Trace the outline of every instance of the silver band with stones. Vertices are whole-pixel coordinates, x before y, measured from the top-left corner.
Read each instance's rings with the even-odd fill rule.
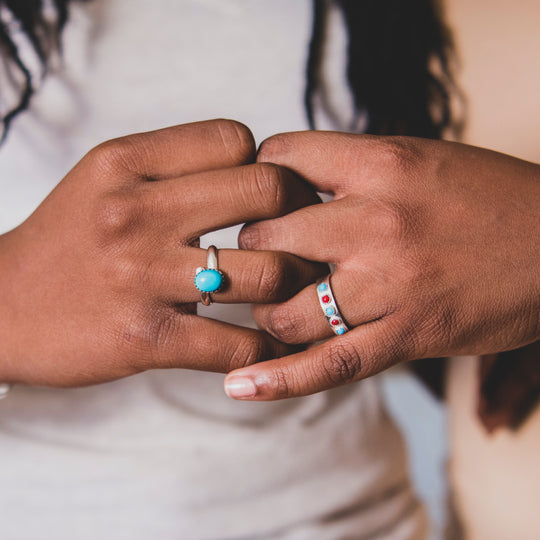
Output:
[[[342,335],[348,331],[349,329],[342,316],[338,308],[330,283],[331,274],[317,282],[317,293],[320,305],[324,315],[333,331],[337,335]]]

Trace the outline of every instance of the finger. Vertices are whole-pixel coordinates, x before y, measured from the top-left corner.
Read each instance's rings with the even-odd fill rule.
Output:
[[[261,331],[245,328],[206,318],[175,313],[163,322],[157,333],[159,337],[152,348],[152,354],[140,359],[139,369],[171,368],[175,367],[225,373],[235,369],[294,352],[294,348],[281,343]]]
[[[252,309],[254,318],[258,326],[282,342],[293,344],[311,343],[335,336],[331,323],[333,318],[328,319],[323,310],[331,310],[326,313],[330,316],[336,312],[332,307],[321,307],[316,284],[311,284],[293,297],[283,303],[263,305],[254,305]],[[337,271],[332,275],[331,282],[332,291],[339,311],[346,324],[350,329],[379,319],[392,313],[391,301],[386,289],[372,274],[357,269],[354,273]]]
[[[359,380],[375,374],[399,362],[410,360],[414,357],[413,350],[407,340],[401,339],[393,326],[385,319],[359,327],[348,333],[331,339],[323,344],[289,356],[269,361],[232,372],[225,378],[225,390],[231,398],[264,401],[303,396]]]
[[[235,121],[219,119],[181,125],[144,133],[140,133],[114,139],[101,144],[89,153],[89,158],[95,160],[95,166],[125,180],[158,180],[226,167],[241,165],[253,161],[255,157],[255,145],[253,136],[247,127]]]
[[[239,246],[243,249],[257,250],[258,249],[282,251],[292,253],[309,260],[338,264],[350,258],[351,254],[349,246],[360,246],[371,247],[376,240],[377,230],[381,228],[376,224],[373,212],[364,210],[362,203],[352,197],[347,197],[339,200],[306,207],[278,218],[248,224],[243,227],[239,236]],[[362,226],[354,225],[360,222]]]
[[[319,191],[334,193],[337,198],[350,192],[353,187],[357,187],[361,178],[367,186],[378,179],[381,169],[381,161],[387,160],[385,146],[380,144],[381,138],[365,135],[319,131],[303,131],[275,135],[263,141],[258,151],[257,162],[270,162],[287,167],[306,180]]]
[[[224,281],[220,291],[212,294],[212,300],[217,303],[254,303],[281,302],[289,298],[306,286],[328,273],[328,266],[321,264],[315,264],[289,254],[274,252],[252,252],[241,250],[226,249],[218,251],[218,266],[224,277]],[[191,248],[183,250],[182,261],[170,254],[161,260],[155,260],[149,268],[145,270],[145,282],[151,284],[153,292],[167,303],[181,303],[200,302],[201,294],[194,283],[197,268],[207,266],[207,251],[202,249]]]
[[[271,164],[256,164],[211,171],[144,185],[140,190],[140,214],[147,217],[154,227],[159,226],[165,231],[174,232],[178,235],[178,230],[188,229],[190,237],[194,238],[211,231],[250,221],[273,218],[286,214],[308,204],[320,203],[319,197],[308,185],[288,170]]]

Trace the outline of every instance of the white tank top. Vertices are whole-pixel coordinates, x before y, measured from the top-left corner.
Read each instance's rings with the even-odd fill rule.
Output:
[[[377,382],[373,379],[304,398],[270,403],[235,402],[223,395],[223,375],[181,370],[153,371],[111,383],[80,389],[56,389],[16,386],[0,406],[0,533],[8,540],[49,539],[227,539],[270,538],[324,540],[376,538],[407,540],[424,538],[424,514],[410,488],[403,441],[381,403]],[[101,141],[120,135],[215,117],[230,117],[250,125],[258,141],[274,133],[307,128],[302,104],[306,55],[311,23],[311,3],[307,0],[228,0],[96,0],[85,6],[76,6],[66,30],[64,69],[45,80],[30,109],[15,122],[5,145],[0,150],[0,229],[4,232],[20,223],[85,152]],[[342,67],[345,38],[339,23],[328,54],[335,55],[330,82],[338,101],[347,100]],[[251,324],[248,307],[215,305],[203,313],[245,325]],[[212,234],[211,241],[221,247],[237,247],[235,229]]]

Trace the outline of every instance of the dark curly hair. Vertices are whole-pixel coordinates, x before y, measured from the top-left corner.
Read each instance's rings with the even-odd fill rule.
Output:
[[[43,0],[0,0],[0,47],[1,53],[8,61],[9,67],[15,69],[17,76],[13,78],[18,80],[18,100],[11,110],[2,111],[2,142],[5,137],[13,120],[17,115],[28,107],[35,85],[31,72],[21,56],[17,42],[16,35],[22,35],[28,40],[42,65],[44,75],[47,70],[49,58],[54,51],[59,51],[61,46],[60,36],[67,21],[69,0],[51,0],[47,3]],[[0,95],[3,99],[4,89],[0,87]]]
[[[371,134],[395,134],[434,138],[440,138],[446,133],[459,140],[463,128],[461,114],[453,114],[453,101],[462,108],[465,101],[454,81],[452,67],[455,62],[454,46],[451,33],[443,21],[441,0],[334,0],[343,13],[348,32],[348,57],[347,76],[358,114],[364,110],[367,114],[367,125],[364,131]],[[309,51],[305,105],[310,125],[314,127],[314,96],[319,88],[321,80],[320,69],[328,4],[327,0],[313,0],[314,11],[312,36]]]
[[[453,45],[450,33],[443,22],[439,0],[333,0],[343,13],[348,32],[348,79],[358,113],[365,112],[368,118],[366,132],[374,134],[399,134],[435,138],[440,138],[446,130],[452,130],[455,136],[459,134],[461,124],[452,113],[452,96],[459,95],[452,74]],[[2,53],[19,73],[21,81],[18,102],[2,115],[3,141],[14,118],[28,107],[36,86],[30,70],[21,57],[14,35],[14,29],[24,34],[37,55],[46,74],[50,55],[61,49],[61,35],[68,18],[70,2],[88,0],[0,0],[0,45]],[[310,126],[314,128],[314,97],[320,87],[321,79],[320,69],[329,0],[313,0],[313,27],[306,72],[305,108]],[[54,17],[45,15],[53,9]]]

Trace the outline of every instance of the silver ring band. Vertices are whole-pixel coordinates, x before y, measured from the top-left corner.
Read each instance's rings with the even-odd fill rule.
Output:
[[[339,310],[332,291],[330,283],[331,274],[317,282],[317,292],[319,303],[328,322],[333,331],[337,335],[342,335],[349,330]]]
[[[207,248],[207,269],[209,269],[218,270],[218,266],[217,249],[214,245],[212,245]]]
[[[201,267],[197,268],[194,282],[196,287],[201,293],[201,301],[203,305],[208,306],[212,304],[212,300],[211,293],[218,292],[222,287],[224,279],[222,272],[218,268],[218,251],[216,247],[212,245],[207,248],[207,267],[205,268]]]

